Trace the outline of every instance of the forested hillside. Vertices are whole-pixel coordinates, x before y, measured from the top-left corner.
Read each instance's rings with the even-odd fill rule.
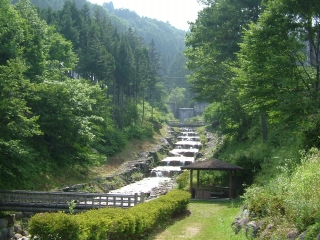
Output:
[[[123,26],[130,27],[133,29],[138,36],[143,38],[146,43],[154,41],[160,54],[161,62],[161,66],[159,70],[159,74],[164,85],[165,90],[169,94],[167,100],[168,102],[172,102],[181,107],[193,107],[195,102],[193,99],[193,95],[190,89],[190,85],[187,81],[187,75],[191,73],[186,68],[186,62],[187,60],[183,53],[185,49],[185,38],[186,32],[175,28],[168,23],[161,22],[155,19],[145,17],[141,17],[134,12],[127,9],[114,9],[113,2],[105,3],[102,5],[110,14],[111,20],[119,29],[123,29]]]
[[[168,115],[165,99],[164,89],[159,72],[161,65],[160,55],[154,42],[146,43],[130,28],[122,33],[113,25],[104,9],[95,5],[93,7],[82,1],[83,5],[78,5],[79,1],[65,1],[61,9],[53,8],[38,9],[28,0],[22,0],[14,4],[9,0],[0,0],[0,7],[0,114],[1,118],[0,147],[0,189],[44,189],[52,187],[50,178],[60,169],[72,169],[78,173],[86,174],[87,168],[108,162],[108,157],[120,151],[129,139],[151,137],[153,133],[153,122],[163,122]]]
[[[104,19],[116,29],[118,34],[125,34],[130,29],[137,36],[144,45],[149,46],[153,43],[157,52],[159,60],[159,66],[157,70],[160,79],[162,95],[165,97],[167,93],[173,95],[178,92],[183,92],[186,97],[178,101],[169,96],[166,101],[179,103],[184,102],[183,107],[193,106],[192,94],[189,90],[190,85],[187,81],[186,75],[190,73],[186,68],[186,58],[182,55],[185,48],[185,31],[177,29],[169,24],[153,19],[139,16],[134,12],[127,9],[115,9],[112,2],[106,2],[101,6],[89,2],[85,0],[62,0],[44,1],[32,0],[30,1],[42,11],[41,17],[45,17],[49,24],[54,24],[54,16],[51,16],[52,11],[62,10],[65,2],[70,2],[67,4],[75,3],[78,10],[82,9],[85,4],[89,15],[95,18],[98,15],[100,19]],[[80,20],[74,19],[75,15],[71,13],[71,18],[74,23],[74,28],[79,28],[76,22]],[[74,43],[74,39],[68,37],[71,33],[66,34],[61,32],[66,38]],[[47,11],[48,17],[42,15]],[[19,0],[13,0],[14,4]],[[67,14],[64,10],[64,14]]]
[[[320,143],[320,110],[319,106],[320,94],[320,39],[320,1],[272,0],[268,1],[252,0],[242,1],[218,0],[216,1],[202,1],[206,6],[199,14],[197,20],[192,25],[186,41],[187,49],[185,53],[188,59],[187,67],[192,73],[189,80],[198,99],[207,101],[211,103],[204,113],[205,120],[212,123],[213,131],[218,132],[223,136],[223,143],[213,156],[246,168],[239,177],[245,188],[245,207],[249,212],[245,221],[254,220],[258,227],[247,230],[260,239],[299,239],[316,239],[320,231],[319,217],[320,209],[319,201]],[[211,180],[203,179],[206,183],[224,181],[220,176],[211,176]]]

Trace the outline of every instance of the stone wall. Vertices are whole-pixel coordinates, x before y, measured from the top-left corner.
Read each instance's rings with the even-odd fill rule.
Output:
[[[24,229],[27,225],[29,218],[34,214],[32,213],[27,213],[17,212],[17,213],[4,216],[0,217],[0,240],[29,240],[30,238],[29,233],[25,230]]]
[[[138,159],[133,160],[123,163],[117,172],[112,175],[107,176],[103,178],[97,178],[93,181],[88,183],[83,183],[64,187],[60,190],[67,192],[74,191],[89,191],[95,192],[97,189],[102,192],[107,193],[111,190],[114,190],[129,184],[137,180],[141,180],[134,177],[138,175],[142,177],[149,177],[151,169],[157,165],[161,160],[158,155],[167,155],[169,151],[173,148],[172,142],[175,142],[170,138],[162,138],[160,144],[155,147],[150,151],[140,153]]]

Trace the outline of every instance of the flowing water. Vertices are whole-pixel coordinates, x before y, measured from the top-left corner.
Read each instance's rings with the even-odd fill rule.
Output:
[[[173,182],[173,177],[181,173],[181,167],[187,165],[194,163],[198,153],[202,146],[200,142],[199,136],[197,132],[195,132],[193,128],[180,128],[180,134],[177,139],[180,140],[174,144],[174,148],[169,153],[167,157],[160,161],[159,166],[152,169],[150,173],[150,177],[145,178],[140,181],[130,184],[119,189],[113,190],[109,193],[125,194],[144,193],[150,193],[153,189],[162,185],[168,185],[168,183]]]

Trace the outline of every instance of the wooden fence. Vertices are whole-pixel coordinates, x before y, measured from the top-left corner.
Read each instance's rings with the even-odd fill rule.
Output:
[[[74,212],[79,212],[85,210],[106,207],[117,207],[126,208],[134,206],[139,203],[144,202],[144,193],[131,195],[110,194],[98,193],[61,192],[42,192],[32,191],[10,190],[0,190],[0,210],[11,211],[26,211],[35,212],[58,211],[64,211],[68,212],[71,207]]]

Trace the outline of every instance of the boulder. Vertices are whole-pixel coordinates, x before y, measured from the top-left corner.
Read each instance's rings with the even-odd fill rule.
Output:
[[[293,229],[291,230],[287,233],[286,238],[289,240],[295,240],[297,237],[298,239],[299,233],[298,229]]]
[[[14,227],[12,226],[8,228],[7,238],[8,236],[8,238],[12,238],[14,236],[15,232],[14,231]]]
[[[1,234],[0,234],[4,240],[5,238],[6,240],[8,233],[8,228],[2,228],[1,230]]]
[[[22,231],[22,227],[19,225],[14,225],[14,232],[19,233]]]
[[[270,234],[272,229],[274,228],[274,224],[268,224],[267,226],[261,234],[261,239],[267,239],[267,238]]]
[[[1,218],[0,221],[0,229],[5,228],[7,228],[8,224],[8,219],[4,218]]]
[[[21,234],[17,233],[12,237],[12,240],[18,240],[22,238],[23,236]]]
[[[247,238],[250,239],[256,238],[261,226],[262,225],[258,222],[254,221],[250,221],[246,226],[245,233]]]

